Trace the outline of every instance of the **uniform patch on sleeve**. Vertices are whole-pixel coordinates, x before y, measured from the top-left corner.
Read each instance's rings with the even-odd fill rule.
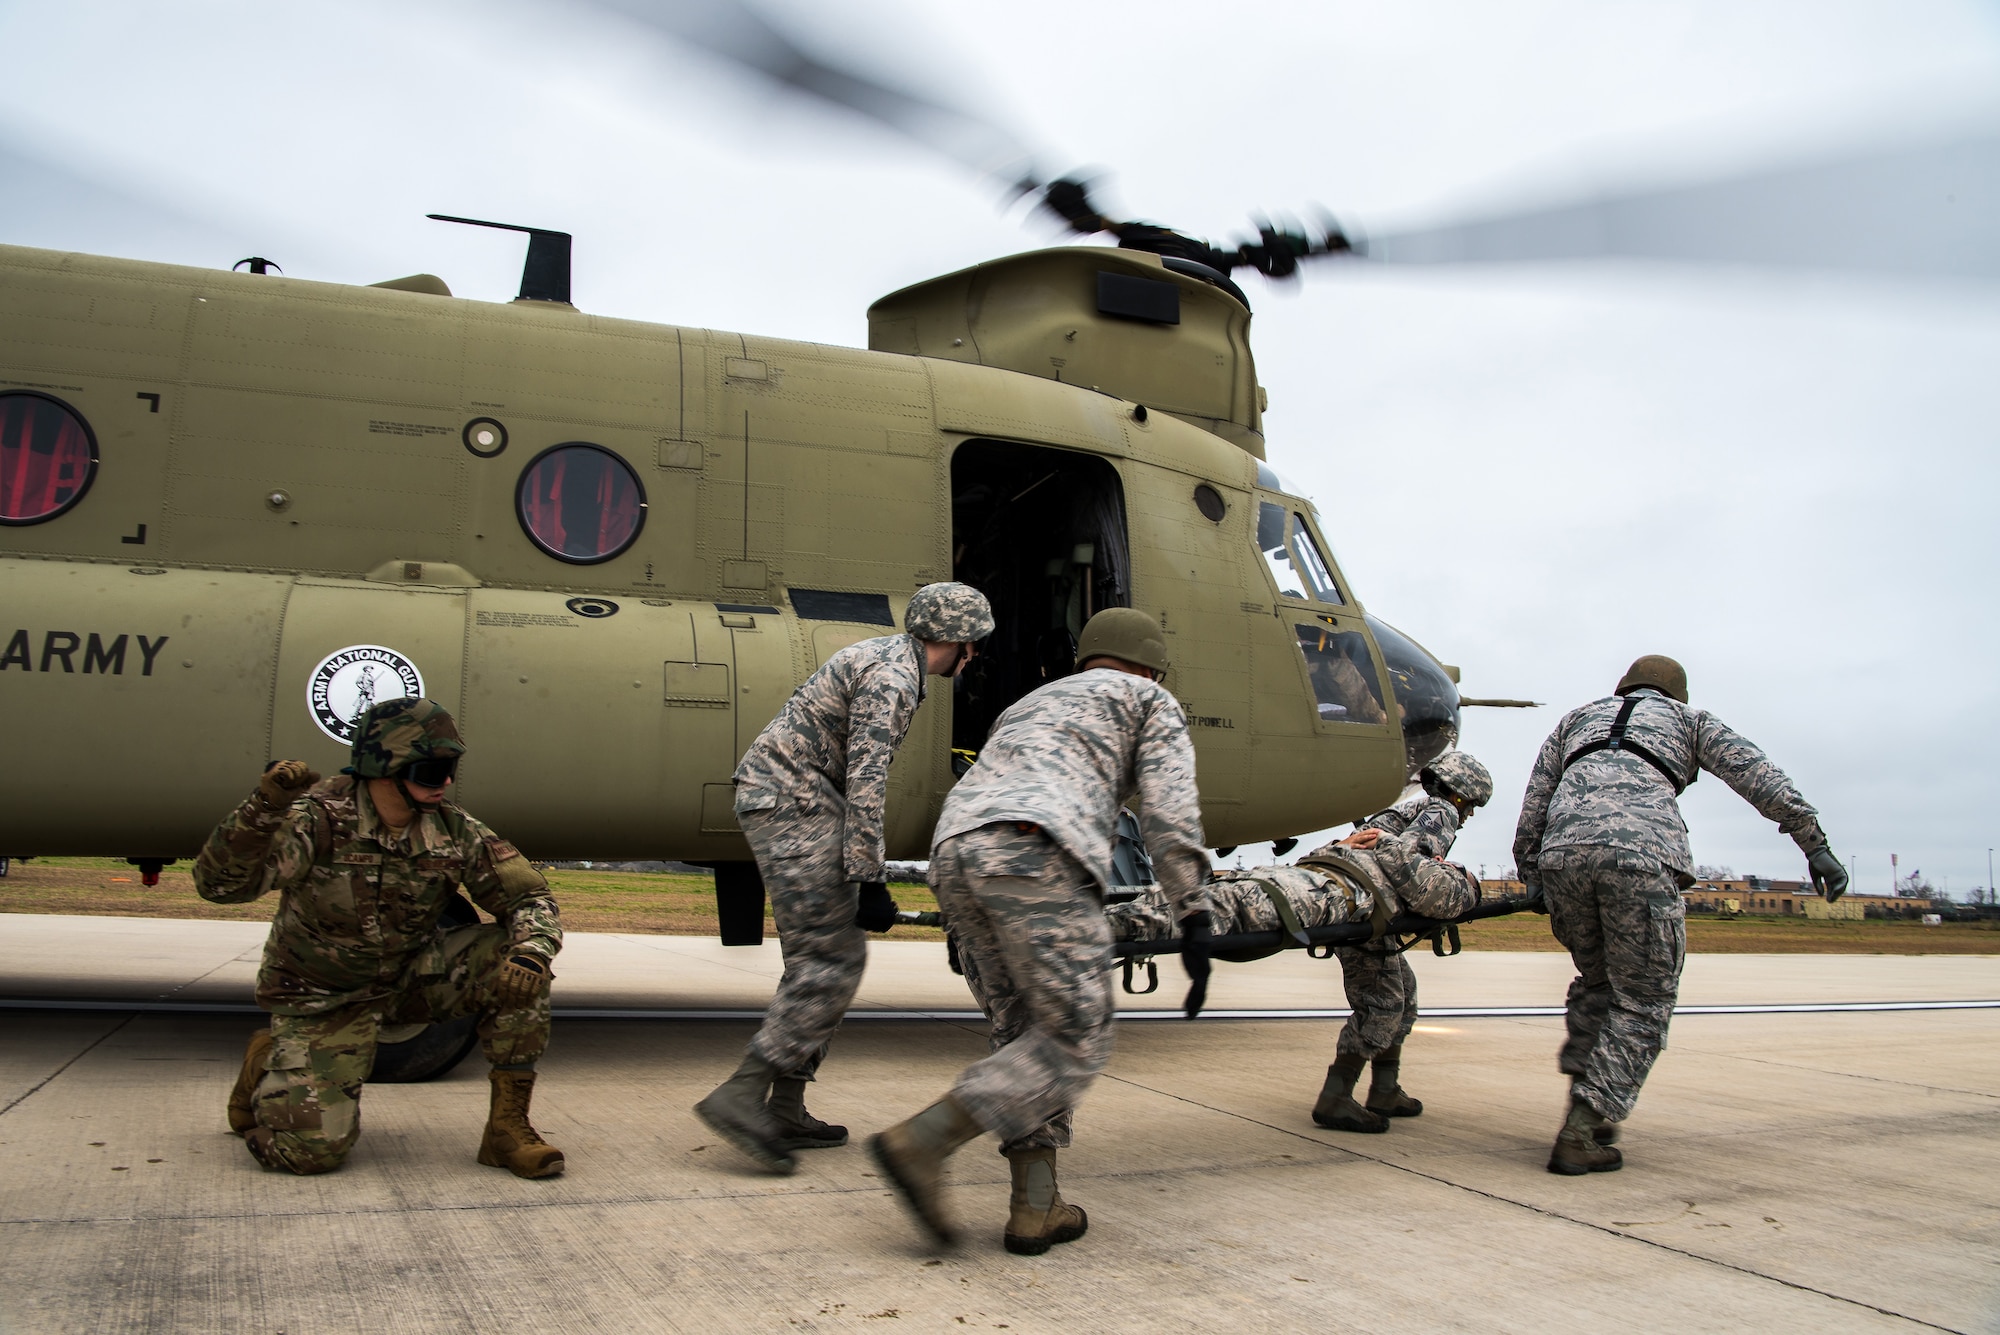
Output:
[[[515,853],[512,857],[504,861],[495,861],[495,872],[502,891],[510,896],[546,894],[547,890],[546,880],[529,861]]]

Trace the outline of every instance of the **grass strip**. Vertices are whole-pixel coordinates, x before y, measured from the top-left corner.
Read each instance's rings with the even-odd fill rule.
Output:
[[[0,879],[0,912],[248,921],[269,921],[277,905],[274,897],[239,905],[211,905],[196,894],[186,862],[164,868],[158,888],[142,887],[138,870],[114,858],[38,858],[30,863],[15,862],[10,875]],[[1696,914],[1687,920],[1690,953],[1841,954],[2000,954],[2000,923],[1947,923],[1934,926],[1887,920],[1834,921],[1755,916],[1723,920]],[[713,936],[718,932],[712,877],[706,874],[558,870],[547,873],[567,928],[578,931]],[[1460,933],[1467,951],[1559,951],[1545,917],[1525,914],[1467,924]],[[889,889],[904,909],[933,910],[936,902],[924,885],[897,882]],[[891,940],[938,940],[940,930],[897,927]],[[775,925],[766,917],[766,936],[775,937]]]

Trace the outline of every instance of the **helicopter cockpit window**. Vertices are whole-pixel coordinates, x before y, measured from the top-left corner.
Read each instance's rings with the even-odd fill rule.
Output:
[[[1295,513],[1292,517],[1292,545],[1298,564],[1308,583],[1312,585],[1315,599],[1329,604],[1341,605],[1344,601],[1316,544],[1311,532],[1302,515]]]
[[[1305,495],[1290,480],[1281,474],[1266,461],[1258,460],[1256,467],[1258,485],[1268,490],[1296,496]]]
[[[527,536],[545,553],[570,563],[589,564],[610,560],[633,544],[644,522],[647,504],[639,478],[621,458],[598,445],[573,441],[553,447],[536,456],[523,471],[517,489],[517,514]]]
[[[87,422],[65,404],[49,396],[25,391],[0,392],[0,524],[18,526],[41,523],[61,515],[79,501],[93,482],[98,462],[96,442]]]
[[[1282,597],[1341,605],[1344,601],[1303,517],[1271,502],[1261,502],[1259,512],[1258,545]]]
[[[1296,628],[1316,698],[1320,721],[1380,725],[1388,721],[1378,677],[1364,636],[1356,631],[1341,631],[1323,624],[1300,624]]]
[[[1295,568],[1286,542],[1287,512],[1280,506],[1264,501],[1260,504],[1258,528],[1258,545],[1282,597],[1300,599],[1308,597],[1301,586],[1305,583]]]

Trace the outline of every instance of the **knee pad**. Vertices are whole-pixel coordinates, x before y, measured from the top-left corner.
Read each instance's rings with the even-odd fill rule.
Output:
[[[252,1156],[267,1170],[288,1172],[298,1175],[313,1175],[333,1171],[341,1166],[354,1139],[350,1137],[343,1142],[331,1141],[320,1135],[278,1130],[259,1125],[245,1134],[245,1144]]]

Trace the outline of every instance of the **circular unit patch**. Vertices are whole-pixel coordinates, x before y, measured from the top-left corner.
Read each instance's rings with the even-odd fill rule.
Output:
[[[336,651],[323,659],[308,677],[308,709],[320,731],[343,745],[351,743],[359,717],[376,703],[424,695],[423,678],[413,661],[398,651],[378,645],[355,645]]]

